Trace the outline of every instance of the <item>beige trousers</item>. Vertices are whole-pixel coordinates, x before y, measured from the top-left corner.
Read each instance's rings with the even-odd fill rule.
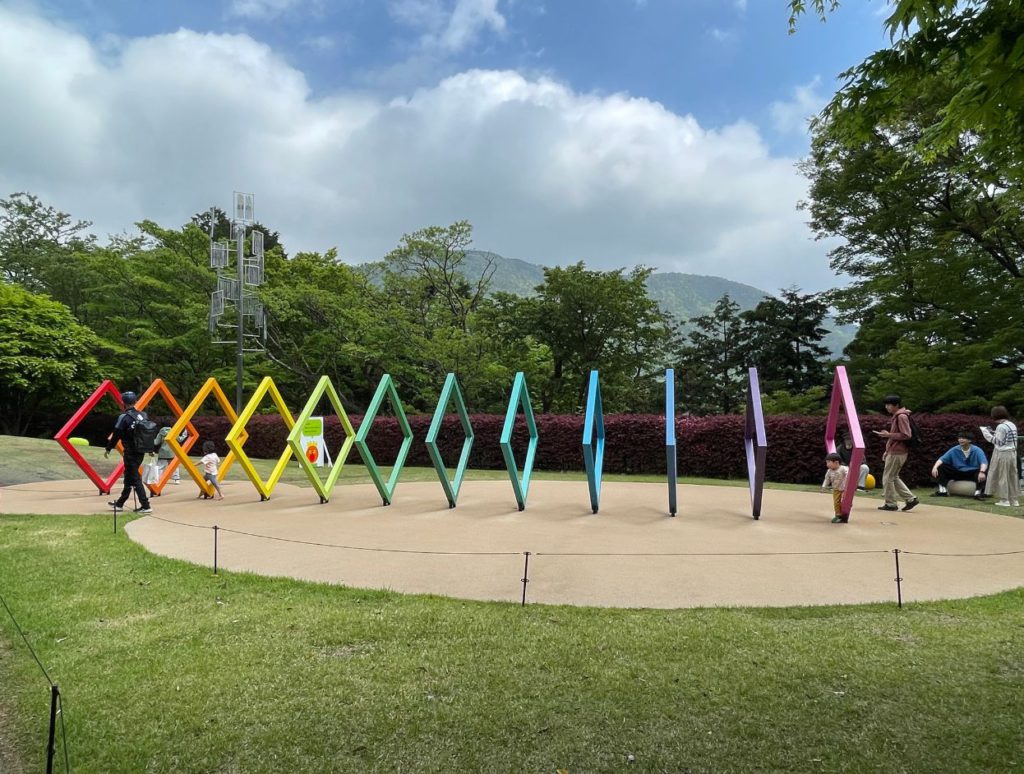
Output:
[[[907,502],[915,499],[913,493],[898,476],[907,459],[908,454],[888,454],[884,462],[883,479],[884,500],[887,505],[896,505],[898,499]]]

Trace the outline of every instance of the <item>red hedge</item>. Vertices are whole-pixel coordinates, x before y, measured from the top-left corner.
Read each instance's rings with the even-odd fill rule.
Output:
[[[747,472],[743,448],[743,417],[738,414],[677,419],[678,475],[720,478],[744,478]],[[767,480],[780,482],[817,483],[824,477],[824,416],[770,416],[765,418],[768,444]],[[664,418],[658,415],[610,415],[605,417],[606,435],[604,466],[605,472],[665,473]],[[956,443],[956,430],[962,427],[975,428],[990,421],[987,417],[959,414],[915,415],[922,433],[922,445],[911,453],[903,478],[910,486],[922,486],[930,482],[930,469],[936,458]],[[534,468],[545,470],[583,470],[581,415],[546,415],[536,415],[539,440]],[[478,414],[470,417],[475,436],[470,468],[504,469],[504,461],[499,445],[504,416]],[[249,422],[246,453],[254,458],[277,458],[285,445],[286,429],[280,416],[258,415]],[[394,417],[377,417],[369,439],[371,450],[379,465],[388,465],[394,460],[402,438]],[[889,417],[871,414],[861,419],[867,447],[867,461],[880,484],[884,441],[870,431],[889,428]],[[445,418],[438,442],[445,460],[454,465],[462,448],[463,434],[456,415]],[[431,416],[415,414],[408,419],[415,439],[406,464],[431,466],[424,442]],[[200,416],[193,421],[203,437],[215,439],[220,455],[228,452],[222,440],[231,426],[223,416]],[[89,416],[75,432],[101,444],[112,425],[113,417]],[[332,453],[342,445],[343,431],[335,417],[326,417],[326,438]],[[528,436],[521,417],[512,438],[517,461],[522,465]],[[362,416],[351,416],[352,424],[358,429]],[[359,462],[354,448],[350,460]]]

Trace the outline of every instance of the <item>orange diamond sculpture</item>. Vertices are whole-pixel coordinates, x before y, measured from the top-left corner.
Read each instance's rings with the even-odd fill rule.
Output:
[[[182,413],[168,434],[166,441],[185,470],[208,498],[214,495],[213,486],[206,482],[202,474],[189,457],[186,450],[177,442],[177,438],[185,428],[189,426],[192,418],[202,406],[206,399],[212,394],[221,408],[225,416],[233,423],[237,422],[238,416],[215,378],[210,377]],[[222,481],[235,459],[234,451],[229,451],[218,471],[218,481]],[[247,439],[247,435],[243,433],[241,444]]]
[[[180,418],[183,412],[180,406],[162,379],[157,378],[141,395],[135,405],[138,410],[142,411],[157,394],[161,396],[176,418]],[[180,461],[176,458],[171,460],[157,482],[145,484],[153,495],[160,495]],[[198,439],[198,432],[192,423],[188,422],[186,426],[188,431],[188,437],[181,448],[187,454],[194,445]]]

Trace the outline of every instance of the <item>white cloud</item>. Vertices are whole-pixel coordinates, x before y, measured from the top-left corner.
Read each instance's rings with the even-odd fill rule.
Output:
[[[228,15],[264,21],[274,19],[283,15],[301,10],[305,6],[318,5],[321,0],[231,0],[228,9]]]
[[[488,31],[501,35],[506,29],[506,19],[498,10],[499,0],[454,0],[454,4],[443,0],[390,0],[388,8],[393,19],[422,32],[420,42],[424,48],[454,54],[473,46],[481,35]]]
[[[808,130],[808,123],[811,118],[820,112],[829,99],[818,92],[821,82],[820,76],[816,76],[811,82],[793,88],[791,100],[772,102],[769,109],[773,125],[777,131],[784,133],[806,134]]]
[[[0,128],[0,196],[26,189],[76,217],[94,220],[96,233],[117,233],[144,217],[174,227],[214,203],[226,208],[232,189],[255,192],[257,217],[278,231],[289,250],[323,250],[336,245],[347,261],[378,259],[397,244],[404,232],[469,218],[479,248],[544,264],[585,260],[598,269],[646,263],[662,270],[721,275],[771,290],[791,283],[813,291],[832,283],[821,245],[813,242],[794,205],[807,191],[790,158],[773,157],[754,125],[742,122],[712,130],[655,102],[626,95],[581,94],[554,80],[506,71],[468,71],[390,101],[347,93],[313,99],[304,76],[268,47],[242,35],[201,34],[189,31],[124,41],[118,51],[101,55],[85,38],[34,16],[0,8],[0,102],[6,109]]]

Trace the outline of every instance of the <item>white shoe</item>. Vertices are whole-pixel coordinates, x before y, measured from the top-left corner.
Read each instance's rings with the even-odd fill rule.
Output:
[[[995,503],[996,506],[1006,507],[1010,507],[1011,505],[1010,501],[1004,500],[1000,500]]]
[[[1011,507],[1019,507],[1019,502],[1016,500],[1014,500],[1010,502]]]

